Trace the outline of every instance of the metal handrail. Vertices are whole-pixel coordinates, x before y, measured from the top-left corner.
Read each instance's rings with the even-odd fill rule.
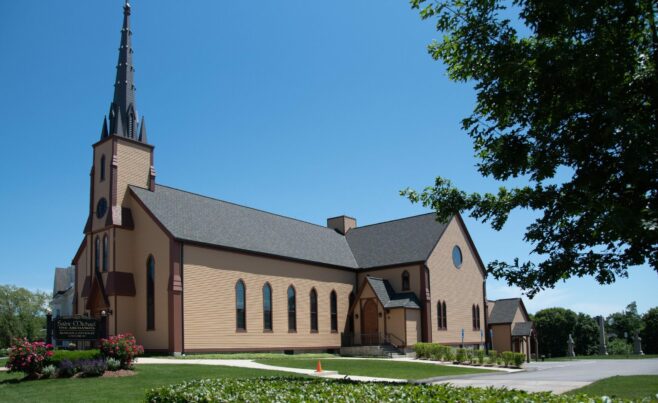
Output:
[[[400,348],[405,346],[406,345],[405,341],[393,334],[389,333],[387,333],[385,339],[386,342],[392,345],[397,348]],[[397,341],[398,343],[393,342],[393,340]]]

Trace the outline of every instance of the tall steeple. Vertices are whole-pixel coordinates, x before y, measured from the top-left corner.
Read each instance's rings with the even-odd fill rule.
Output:
[[[126,0],[123,9],[123,21],[116,75],[114,86],[114,94],[109,113],[109,135],[115,135],[139,141],[146,142],[146,136],[138,136],[138,119],[135,96],[134,73],[134,68],[132,60],[132,56],[133,50],[131,44],[132,31],[130,29],[130,22],[131,8],[130,3]]]

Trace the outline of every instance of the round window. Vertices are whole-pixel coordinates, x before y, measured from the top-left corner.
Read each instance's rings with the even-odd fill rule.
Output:
[[[105,198],[101,198],[98,202],[96,207],[96,214],[98,219],[99,219],[103,218],[107,210],[107,202]]]
[[[462,264],[462,253],[460,248],[456,245],[455,245],[452,251],[452,257],[455,267],[460,268]]]

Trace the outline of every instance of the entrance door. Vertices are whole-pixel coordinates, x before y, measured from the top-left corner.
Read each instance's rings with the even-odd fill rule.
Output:
[[[371,298],[364,303],[362,314],[362,345],[375,345],[379,344],[378,317],[378,310],[376,302]]]

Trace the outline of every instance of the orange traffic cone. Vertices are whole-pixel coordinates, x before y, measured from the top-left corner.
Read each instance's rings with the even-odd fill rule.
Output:
[[[321,364],[321,362],[322,361],[318,360],[316,368],[316,371],[315,372],[319,373],[323,372]]]

